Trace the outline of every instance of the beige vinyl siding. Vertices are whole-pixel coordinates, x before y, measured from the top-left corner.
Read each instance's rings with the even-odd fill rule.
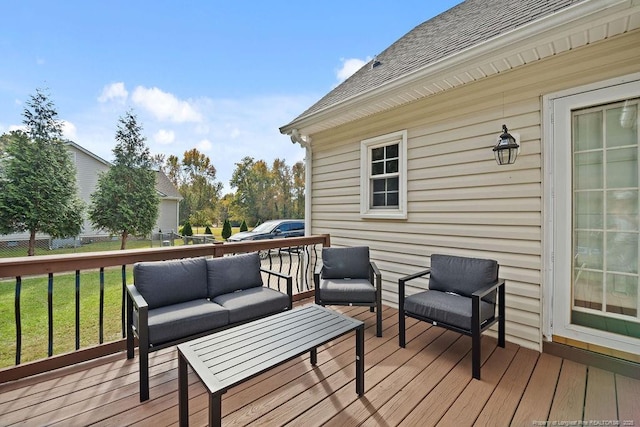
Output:
[[[85,153],[70,146],[70,150],[73,154],[75,160],[76,176],[79,196],[84,202],[87,209],[91,202],[90,195],[94,192],[97,187],[98,180],[101,173],[105,172],[109,169],[108,165]],[[105,235],[109,232],[94,230],[92,225],[88,218],[86,210],[85,217],[81,234],[86,236],[101,235]]]
[[[178,222],[177,201],[172,199],[161,199],[158,210],[158,218],[156,226],[156,229],[162,230],[165,234],[171,231],[178,232]]]
[[[397,278],[428,266],[428,257],[432,252],[497,259],[500,264],[500,276],[507,279],[507,340],[539,351],[542,347],[543,214],[542,96],[547,93],[640,71],[640,32],[636,31],[610,40],[587,46],[526,66],[450,90],[376,116],[313,135],[313,153],[311,203],[313,234],[329,233],[334,246],[369,245],[372,257],[383,273],[383,298],[386,304],[397,305]],[[405,129],[408,133],[408,220],[363,220],[360,215],[360,141]],[[511,132],[520,133],[521,151],[516,164],[498,167],[491,152],[504,122]],[[412,293],[426,287],[426,280],[416,280],[407,292]]]

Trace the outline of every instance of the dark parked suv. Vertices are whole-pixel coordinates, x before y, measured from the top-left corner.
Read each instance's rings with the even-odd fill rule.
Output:
[[[228,241],[237,241],[256,240],[280,238],[295,237],[300,237],[304,236],[305,232],[304,220],[286,219],[281,220],[273,220],[267,221],[259,225],[250,231],[242,232],[237,233],[229,237]]]

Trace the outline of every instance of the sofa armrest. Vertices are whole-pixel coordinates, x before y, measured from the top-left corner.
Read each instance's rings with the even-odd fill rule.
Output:
[[[148,304],[142,295],[140,294],[135,285],[126,285],[127,297],[127,356],[129,359],[134,357],[134,335],[138,335],[139,345],[148,345]],[[134,324],[134,310],[137,315],[137,328]]]
[[[274,275],[275,276],[286,280],[287,292],[286,292],[289,298],[289,309],[292,309],[293,295],[293,280],[291,275],[289,275],[275,271],[266,269],[264,268],[260,268],[261,271],[270,275]]]

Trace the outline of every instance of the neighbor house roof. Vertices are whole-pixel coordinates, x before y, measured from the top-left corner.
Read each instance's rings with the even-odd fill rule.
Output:
[[[281,133],[291,134],[294,129],[306,135],[327,129],[514,68],[640,27],[640,7],[631,0],[468,0],[417,26],[378,55],[354,74],[288,124],[280,128]]]
[[[161,198],[181,200],[183,198],[173,183],[169,179],[164,172],[160,171],[156,171],[156,190]]]

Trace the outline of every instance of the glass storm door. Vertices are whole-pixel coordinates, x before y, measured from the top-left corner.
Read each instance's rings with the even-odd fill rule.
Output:
[[[565,153],[554,157],[555,192],[554,233],[554,267],[553,334],[576,341],[634,354],[640,353],[640,308],[639,277],[640,232],[639,161],[640,137],[638,132],[639,104],[640,97],[626,98],[618,88],[582,93],[554,103],[554,145],[556,150]],[[563,166],[567,172],[559,172]]]

